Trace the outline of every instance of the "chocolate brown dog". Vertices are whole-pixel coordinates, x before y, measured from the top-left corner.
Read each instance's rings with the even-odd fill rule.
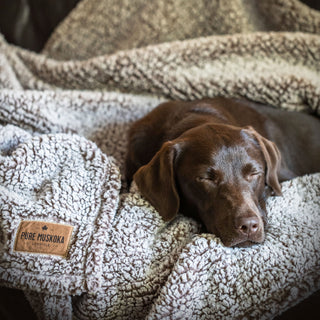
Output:
[[[129,181],[133,178],[145,198],[157,209],[164,220],[169,221],[175,217],[178,211],[201,221],[209,232],[216,234],[226,246],[245,246],[263,242],[265,236],[266,214],[265,201],[270,192],[276,195],[281,195],[281,182],[303,174],[320,171],[320,120],[307,114],[295,112],[288,112],[244,100],[216,97],[218,98],[189,102],[173,101],[162,104],[132,126],[129,132],[129,143],[126,164],[126,176]]]

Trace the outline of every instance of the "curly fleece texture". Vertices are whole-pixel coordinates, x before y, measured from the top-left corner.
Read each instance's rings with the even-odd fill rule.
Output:
[[[226,248],[213,234],[203,234],[199,225],[193,220],[180,215],[171,223],[165,224],[152,206],[143,199],[135,185],[127,193],[120,177],[123,170],[127,139],[126,133],[131,123],[168,98],[185,100],[218,95],[244,97],[288,110],[309,111],[320,117],[320,13],[295,0],[245,1],[204,1],[83,0],[55,30],[41,54],[36,54],[10,45],[0,36],[0,285],[22,289],[40,319],[187,319],[271,319],[320,288],[320,173],[300,177],[282,184],[283,196],[270,198],[267,204],[270,225],[264,243],[250,248]],[[74,227],[67,257],[15,252],[13,248],[18,226],[22,220],[37,220],[68,224]]]

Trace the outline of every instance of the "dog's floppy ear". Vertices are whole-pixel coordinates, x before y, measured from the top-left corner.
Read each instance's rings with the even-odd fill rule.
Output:
[[[271,141],[267,139],[262,136],[250,126],[245,129],[254,136],[258,143],[260,147],[266,162],[266,182],[268,186],[272,188],[272,189],[276,195],[282,195],[281,188],[278,175],[279,173],[281,161],[281,155],[279,150],[275,144]]]
[[[173,142],[166,142],[154,156],[149,163],[141,167],[135,174],[133,178],[142,194],[156,209],[165,221],[170,221],[175,217],[179,209],[180,201],[175,182],[174,171],[174,162],[177,152],[177,148]]]

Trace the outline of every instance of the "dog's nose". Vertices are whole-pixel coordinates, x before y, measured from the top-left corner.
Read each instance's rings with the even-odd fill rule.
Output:
[[[255,234],[259,229],[259,219],[256,217],[242,217],[237,219],[236,228],[240,234],[241,234],[245,235],[249,237]]]

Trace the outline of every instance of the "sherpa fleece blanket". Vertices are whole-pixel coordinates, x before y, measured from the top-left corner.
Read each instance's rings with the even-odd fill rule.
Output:
[[[269,198],[267,205],[270,224],[263,244],[247,248],[226,248],[215,235],[202,233],[201,226],[191,219],[180,215],[171,223],[164,223],[153,207],[142,197],[134,184],[128,193],[122,177],[127,140],[126,133],[131,123],[167,99],[192,99],[219,95],[243,97],[281,108],[320,115],[320,13],[295,0],[168,1],[118,0],[83,0],[55,30],[40,55],[10,45],[0,36],[0,285],[22,289],[40,319],[181,319],[272,319],[320,288],[320,173],[299,177],[282,184],[283,196]]]

